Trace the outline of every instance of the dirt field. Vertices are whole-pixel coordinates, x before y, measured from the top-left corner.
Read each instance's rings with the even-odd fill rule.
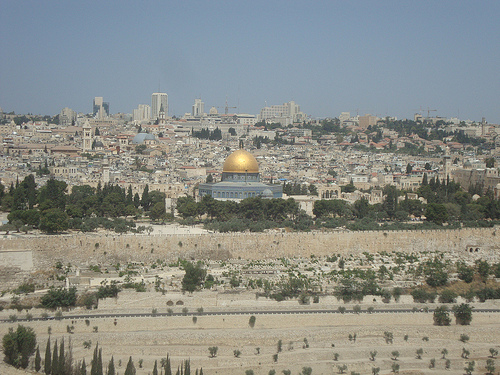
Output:
[[[500,313],[474,313],[472,325],[439,327],[433,325],[432,313],[418,312],[417,313],[323,314],[256,315],[256,325],[253,329],[248,324],[250,315],[232,316],[198,316],[195,323],[192,316],[176,316],[137,318],[118,318],[115,325],[115,318],[90,319],[88,326],[85,320],[37,321],[22,323],[35,329],[43,358],[50,325],[52,339],[71,341],[75,360],[85,359],[89,365],[96,342],[103,348],[103,361],[106,365],[113,354],[118,373],[123,374],[130,354],[140,375],[152,374],[154,361],[170,355],[175,370],[183,359],[191,359],[191,369],[203,367],[204,374],[245,374],[245,370],[252,369],[256,375],[267,375],[273,368],[278,375],[287,368],[297,375],[304,366],[312,367],[313,374],[328,374],[339,373],[337,366],[346,364],[348,368],[346,374],[356,371],[361,374],[371,374],[371,367],[380,367],[380,374],[390,374],[393,361],[400,365],[400,374],[462,374],[465,363],[472,360],[476,362],[476,373],[483,373],[491,346],[500,351]],[[440,353],[444,347],[450,352],[446,357],[451,360],[451,370],[445,370],[445,361]],[[386,344],[383,335],[385,330],[393,332],[394,344]],[[18,323],[0,323],[0,334],[4,334],[11,327],[15,327]],[[208,348],[212,346],[218,346],[218,356],[210,359]],[[277,353],[277,340],[282,340],[282,352],[278,354],[277,362],[273,362],[273,355]],[[17,375],[20,373],[0,366],[0,374]],[[469,359],[460,358],[464,347],[471,352]],[[462,332],[470,336],[468,343],[459,342]],[[391,351],[399,351],[400,355],[397,361],[391,360]],[[92,341],[92,349],[83,349],[83,341]],[[422,359],[416,359],[416,350],[423,348]],[[369,361],[370,352],[377,350],[375,361]],[[433,357],[436,361],[436,367],[430,370],[429,363]],[[67,333],[67,325],[74,326],[74,334]],[[349,334],[356,335],[356,342],[348,341]],[[242,351],[238,359],[233,354],[234,350]],[[339,353],[338,361],[334,361],[334,353]],[[139,359],[143,359],[143,368],[139,368]],[[496,366],[500,369],[500,359],[496,359]],[[310,346],[306,349],[304,338]],[[256,354],[256,348],[260,348],[260,354]]]

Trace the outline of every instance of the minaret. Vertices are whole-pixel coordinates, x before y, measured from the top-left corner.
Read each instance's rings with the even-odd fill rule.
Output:
[[[84,123],[83,130],[83,147],[82,147],[84,152],[87,152],[92,150],[92,128],[90,125],[88,120]]]
[[[103,169],[102,176],[103,183],[106,184],[110,182],[110,170],[108,161],[107,159],[103,162],[102,169]]]
[[[446,181],[448,178],[450,174],[451,165],[451,161],[450,150],[448,146],[446,146],[445,150],[445,154],[443,157],[443,181]]]

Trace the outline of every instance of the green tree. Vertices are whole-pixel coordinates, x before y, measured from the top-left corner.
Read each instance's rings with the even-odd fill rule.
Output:
[[[178,198],[176,206],[178,214],[184,219],[186,219],[190,217],[194,217],[198,215],[198,206],[194,199],[190,196],[185,196],[187,197],[180,197]]]
[[[440,306],[435,309],[435,310],[433,314],[434,324],[440,326],[446,326],[450,325],[451,319],[449,315],[448,308],[445,306]]]
[[[166,214],[165,203],[163,202],[156,202],[151,208],[149,212],[149,216],[151,220],[156,221],[162,219],[164,219]]]
[[[439,299],[438,299],[440,303],[454,303],[457,296],[457,294],[453,291],[449,289],[444,289],[439,296]]]
[[[183,266],[185,273],[182,282],[182,289],[189,292],[192,292],[202,286],[206,276],[206,270],[202,266],[200,262],[195,265],[190,262],[184,262]]]
[[[41,358],[39,348],[39,346],[37,346],[35,357],[35,371],[38,372],[40,371],[41,367]]]
[[[486,280],[488,277],[490,273],[490,266],[487,261],[481,260],[477,260],[476,262],[476,266],[478,274],[480,275],[483,280]]]
[[[498,350],[494,348],[490,348],[489,350],[491,359],[492,358],[495,358],[498,354]]]
[[[464,371],[465,371],[467,375],[471,375],[475,368],[475,361],[469,361],[471,362],[467,362],[467,366],[465,368],[464,366]]]
[[[60,375],[59,372],[59,362],[58,349],[58,345],[57,340],[56,340],[53,348],[51,366],[51,374],[54,375]]]
[[[397,210],[398,206],[398,192],[395,186],[387,185],[386,185],[383,190],[383,194],[385,195],[385,198],[382,206],[384,211],[387,213],[390,218],[393,218]]]
[[[254,328],[256,320],[256,317],[252,315],[249,319],[249,326],[252,328]]]
[[[495,371],[495,367],[494,360],[492,359],[487,359],[486,364],[486,368],[485,366],[488,375],[493,375]]]
[[[494,168],[495,164],[495,159],[494,157],[490,157],[490,158],[485,159],[486,168]]]
[[[473,306],[472,308],[469,304],[461,303],[463,304],[453,306],[453,310],[456,321],[456,324],[463,325],[470,325],[470,324],[472,320],[472,312]]]
[[[108,368],[107,375],[115,375],[115,369],[114,360],[113,355],[108,365]],[[159,375],[158,374],[157,370],[156,373],[156,374],[153,372],[153,375]],[[156,360],[155,362],[155,370],[156,368]]]
[[[63,211],[65,210],[67,198],[66,192],[67,186],[66,182],[56,180],[52,178],[47,181],[45,186],[40,189],[39,194],[39,207],[42,212],[48,209],[53,209],[57,208]]]
[[[471,283],[473,281],[474,275],[474,269],[471,267],[466,266],[464,263],[458,263],[457,266],[458,278],[462,280],[467,283]]]
[[[208,348],[210,355],[210,357],[213,358],[217,356],[218,348],[217,346],[212,346],[214,347],[210,347]]]
[[[417,359],[421,359],[423,354],[424,353],[423,348],[420,348],[416,350],[416,357]]]
[[[126,368],[124,375],[135,375],[136,373],[136,369],[132,360],[132,358],[130,355]]]
[[[19,324],[15,332],[13,328],[9,328],[8,333],[3,336],[2,345],[3,343],[3,350],[5,357],[4,359],[6,363],[18,368],[26,368],[29,363],[29,358],[34,354],[36,346],[36,335],[34,331],[31,327],[25,327]]]
[[[441,352],[442,356],[442,359],[446,359],[446,355],[448,354],[448,350],[445,348],[444,349],[443,348]]]
[[[51,352],[50,336],[47,340],[46,348],[45,353],[44,369],[44,373],[47,375],[50,375],[51,373],[51,357],[52,359]]]
[[[430,221],[434,222],[436,224],[441,225],[448,220],[448,214],[446,208],[444,204],[432,203],[428,203],[426,208],[425,215],[427,220]]]
[[[52,208],[46,210],[41,213],[40,222],[40,230],[46,233],[58,233],[67,230],[69,226],[68,217],[65,212],[58,208]]]
[[[158,375],[157,360],[155,360],[154,366],[153,370],[152,375]],[[111,375],[109,373],[109,371],[107,375]],[[114,375],[113,373],[112,375]]]
[[[46,294],[42,296],[41,303],[45,308],[50,308],[65,307],[74,306],[76,302],[76,290],[75,286],[68,289],[62,288],[50,288]]]

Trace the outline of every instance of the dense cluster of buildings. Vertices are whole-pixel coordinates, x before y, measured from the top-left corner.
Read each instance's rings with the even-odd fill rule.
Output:
[[[231,114],[227,103],[223,114],[213,107],[205,114],[202,99],[196,99],[191,111],[180,118],[168,116],[168,94],[154,92],[151,105],[141,105],[130,114],[109,114],[109,105],[101,96],[94,99],[92,113],[84,114],[65,108],[60,112],[58,124],[29,117],[21,123],[14,121],[19,115],[0,113],[0,177],[2,184],[7,186],[46,166],[51,173],[39,175],[36,183],[41,184],[51,176],[64,180],[71,186],[86,184],[96,187],[99,182],[117,184],[141,193],[147,183],[150,190],[159,190],[167,195],[167,207],[177,198],[186,194],[199,197],[207,193],[218,199],[242,199],[249,196],[280,197],[283,183],[306,185],[315,185],[318,195],[297,197],[309,212],[315,199],[330,199],[337,198],[354,201],[364,196],[373,204],[384,200],[380,189],[387,184],[410,191],[419,188],[425,172],[429,178],[454,179],[466,188],[480,183],[486,189],[499,190],[500,127],[494,124],[465,122],[445,119],[427,119],[431,121],[445,121],[447,128],[464,130],[471,137],[482,137],[495,145],[488,155],[479,155],[472,145],[454,142],[450,139],[439,141],[428,141],[416,135],[401,137],[393,130],[381,127],[381,137],[374,143],[371,126],[383,124],[374,116],[352,116],[345,111],[338,118],[341,126],[349,130],[342,138],[333,133],[313,138],[311,129],[301,126],[307,117],[294,102],[263,108],[259,115]],[[234,168],[228,162],[230,155],[241,148],[250,151],[241,167]],[[221,131],[222,139],[214,140],[195,138],[192,133],[203,128]],[[412,156],[396,151],[411,144],[423,148],[430,156]],[[288,142],[279,144],[263,143],[256,147],[253,141],[257,136],[271,140],[277,137]],[[357,189],[353,192],[341,192],[341,186],[352,183]],[[270,131],[262,122],[277,124]],[[488,159],[494,161],[494,167],[485,165]]]

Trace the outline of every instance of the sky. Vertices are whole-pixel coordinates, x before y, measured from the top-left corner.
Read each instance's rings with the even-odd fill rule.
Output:
[[[2,0],[0,11],[0,107],[6,112],[56,115],[64,106],[86,114],[92,111],[92,99],[101,95],[110,105],[110,111],[129,113],[140,104],[151,104],[151,93],[159,91],[169,94],[169,115],[181,116],[190,111],[195,98],[202,98],[207,112],[214,105],[223,113],[226,100],[241,113],[258,114],[263,106],[295,101],[312,118],[337,117],[342,111],[412,119],[415,112],[434,115],[480,121],[483,116],[489,123],[500,123],[500,1],[397,0],[347,1],[259,1],[130,1],[44,1]]]

